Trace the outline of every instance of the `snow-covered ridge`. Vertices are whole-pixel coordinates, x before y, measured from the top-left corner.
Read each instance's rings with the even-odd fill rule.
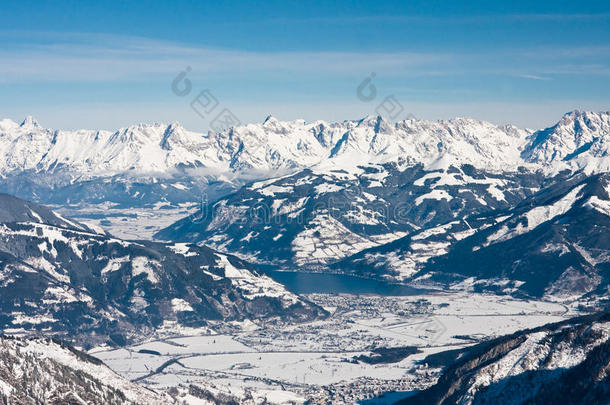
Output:
[[[610,112],[602,112],[598,113],[579,111],[574,111],[564,115],[556,125],[533,133],[530,137],[522,155],[525,161],[551,166],[556,170],[581,168],[588,172],[604,172],[610,170],[610,117]]]
[[[3,317],[0,326],[4,333],[29,334],[34,329],[74,342],[93,344],[108,341],[109,336],[139,339],[166,321],[178,327],[205,328],[209,319],[263,321],[268,320],[310,320],[311,309],[317,315],[324,315],[324,311],[303,300],[241,260],[215,252],[205,247],[185,244],[165,244],[143,241],[124,241],[105,234],[99,234],[75,222],[65,222],[44,207],[0,194],[0,295],[3,300]],[[21,306],[21,299],[27,300],[30,305]],[[156,321],[148,321],[151,314]],[[82,277],[83,271],[87,272],[87,278]]]
[[[121,377],[100,361],[74,349],[49,339],[24,339],[0,337],[0,397],[9,403],[77,403],[100,404],[127,404],[132,405],[143,404],[156,405],[178,403],[175,399],[140,386]]]
[[[452,364],[446,368],[436,385],[402,401],[397,404],[443,404],[454,403],[465,404],[498,403],[508,404],[541,403],[604,404],[608,401],[608,382],[610,335],[610,325],[608,312],[600,312],[594,315],[582,317],[523,331],[474,346],[466,351]]]
[[[551,164],[560,167],[590,164],[586,157],[602,159],[599,163],[604,165],[610,131],[610,113],[585,113],[577,111],[566,114],[555,126],[535,132],[510,125],[502,126],[467,118],[459,118],[445,121],[405,120],[392,124],[379,117],[370,116],[357,120],[329,123],[322,121],[307,122],[303,120],[281,121],[269,116],[263,123],[238,126],[219,133],[209,132],[205,134],[188,131],[177,123],[167,124],[136,125],[114,131],[79,130],[71,131],[45,129],[30,116],[20,124],[7,119],[0,121],[0,175],[29,170],[54,171],[62,168],[81,175],[102,176],[130,171],[141,172],[165,172],[182,167],[202,167],[219,172],[294,170],[317,165],[349,168],[358,163],[398,162],[406,165],[420,163],[432,168],[445,167],[451,164],[470,164],[487,170],[511,170],[521,166],[542,166]]]

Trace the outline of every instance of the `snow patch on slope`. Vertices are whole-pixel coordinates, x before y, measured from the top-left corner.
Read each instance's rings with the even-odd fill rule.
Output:
[[[585,185],[583,184],[572,190],[561,199],[550,205],[536,207],[529,211],[517,217],[518,223],[514,228],[509,228],[509,226],[505,225],[495,233],[489,236],[483,246],[487,246],[491,244],[496,243],[510,239],[525,233],[534,229],[543,223],[549,221],[558,216],[565,214],[573,205],[577,199],[580,192]],[[526,225],[521,224],[525,219]]]

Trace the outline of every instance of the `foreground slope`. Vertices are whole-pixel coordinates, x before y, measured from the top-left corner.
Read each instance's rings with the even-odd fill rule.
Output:
[[[155,392],[124,379],[107,367],[101,361],[75,349],[50,339],[23,339],[0,336],[0,403],[7,404],[40,405],[80,404],[101,405],[161,405],[177,403],[173,398]]]
[[[581,317],[520,332],[477,345],[465,350],[452,365],[445,370],[436,385],[398,403],[401,404],[534,404],[607,404],[610,400],[610,312],[603,312],[598,314]]]
[[[203,327],[213,320],[271,320],[304,321],[323,315],[324,311],[289,292],[268,277],[259,274],[248,264],[231,256],[218,253],[208,248],[182,244],[166,244],[143,241],[125,241],[84,229],[82,225],[63,220],[44,208],[6,196],[1,198],[11,204],[0,204],[0,217],[18,220],[0,224],[0,328],[11,333],[27,333],[43,331],[90,344],[101,343],[123,344],[128,340],[139,339],[144,334],[162,328]],[[21,211],[28,211],[35,220],[17,215]],[[17,212],[12,217],[6,211]]]

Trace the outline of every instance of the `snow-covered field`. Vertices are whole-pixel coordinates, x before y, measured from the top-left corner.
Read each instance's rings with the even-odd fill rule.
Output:
[[[198,203],[185,203],[178,206],[160,203],[151,208],[121,208],[109,203],[66,207],[62,206],[52,207],[56,212],[84,223],[97,230],[102,230],[122,239],[131,240],[153,239],[153,234],[190,214],[198,207]]]
[[[264,398],[273,403],[302,402],[311,398],[323,401],[320,393],[337,391],[350,382],[349,398],[363,399],[395,386],[408,390],[430,382],[430,373],[421,374],[416,363],[432,353],[463,347],[484,339],[567,318],[575,314],[576,310],[558,303],[519,300],[507,297],[459,292],[402,297],[311,294],[305,297],[323,306],[332,314],[328,319],[305,324],[284,326],[243,324],[232,332],[221,324],[211,327],[216,330],[202,335],[174,337],[152,340],[139,345],[118,349],[97,348],[90,352],[123,376],[154,388],[167,389],[179,385],[195,384],[214,392],[228,393],[240,397]],[[399,347],[416,346],[421,352],[394,363],[372,364],[353,360],[356,356],[370,354],[372,349],[379,347]]]

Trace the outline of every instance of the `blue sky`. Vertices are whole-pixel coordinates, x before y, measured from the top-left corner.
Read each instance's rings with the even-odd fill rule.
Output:
[[[0,17],[0,116],[17,120],[32,114],[45,126],[56,128],[115,128],[139,122],[182,122],[188,129],[205,131],[212,116],[200,117],[188,106],[201,90],[209,89],[222,108],[228,108],[243,122],[262,121],[270,113],[281,119],[332,120],[355,119],[375,112],[377,106],[386,96],[394,96],[407,112],[419,118],[434,119],[464,116],[537,128],[555,123],[563,113],[571,109],[610,110],[610,4],[606,2],[577,2],[547,1],[530,2],[368,1],[340,2],[288,1],[246,2],[158,1],[154,2],[12,1],[3,1]],[[193,91],[181,98],[171,92],[171,82],[188,66]],[[357,98],[357,87],[373,72],[377,97],[370,102]]]

